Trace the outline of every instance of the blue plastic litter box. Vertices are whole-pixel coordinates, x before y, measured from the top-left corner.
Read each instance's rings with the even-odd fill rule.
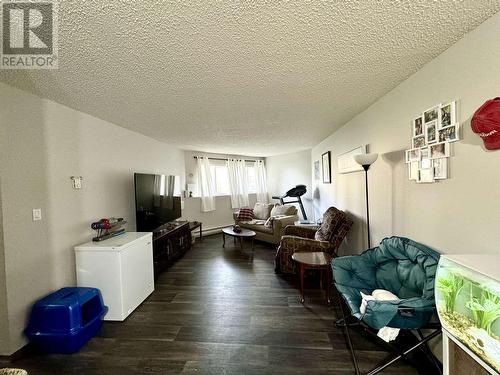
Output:
[[[25,331],[26,336],[39,350],[49,353],[72,353],[77,351],[91,338],[98,332],[102,324],[102,319],[109,309],[104,305],[100,291],[95,288],[73,287],[69,288],[63,288],[42,298],[35,303],[32,309],[28,326]]]

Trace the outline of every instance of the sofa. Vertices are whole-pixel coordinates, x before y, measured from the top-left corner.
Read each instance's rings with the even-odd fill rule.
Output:
[[[334,207],[330,207],[324,214],[322,223],[319,229],[298,226],[288,227],[285,229],[278,248],[275,259],[275,272],[292,274],[296,272],[295,263],[291,256],[296,252],[324,252],[328,254],[332,257],[336,257],[338,248],[352,226],[353,222],[344,212]]]
[[[298,220],[297,208],[292,205],[288,205],[261,203],[256,203],[253,209],[253,214],[254,218],[251,220],[238,220],[239,211],[232,213],[236,224],[243,228],[255,231],[256,235],[255,239],[273,244],[277,244],[279,243],[285,227],[290,225],[294,225],[294,222]]]

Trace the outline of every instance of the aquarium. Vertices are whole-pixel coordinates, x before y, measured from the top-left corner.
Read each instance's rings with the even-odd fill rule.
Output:
[[[450,333],[487,364],[497,371],[500,371],[500,307],[499,256],[463,255],[455,256],[442,256],[437,270],[435,292],[437,309],[442,326]]]

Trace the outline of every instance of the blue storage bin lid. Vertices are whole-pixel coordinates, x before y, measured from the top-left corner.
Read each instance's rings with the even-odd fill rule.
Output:
[[[34,335],[46,333],[58,333],[69,332],[80,329],[85,323],[85,321],[104,314],[107,311],[103,304],[101,295],[99,290],[95,288],[73,287],[66,287],[50,294],[35,302],[32,309],[28,326],[26,330],[27,335]],[[86,304],[90,307],[85,309],[84,305],[94,299],[93,303]]]
[[[78,287],[65,287],[44,297],[36,302],[35,306],[39,305],[48,306],[68,306],[80,304],[87,301],[91,298],[100,293],[98,289],[94,288]]]

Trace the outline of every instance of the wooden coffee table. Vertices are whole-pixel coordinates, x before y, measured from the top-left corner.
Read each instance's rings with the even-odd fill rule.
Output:
[[[330,304],[330,286],[332,282],[332,272],[330,264],[332,258],[327,253],[321,252],[297,252],[292,255],[292,258],[296,263],[298,267],[301,291],[301,303],[304,303],[304,274],[306,269],[319,269],[321,273],[320,279],[322,288],[325,281],[326,281],[326,287],[327,303]]]
[[[241,232],[235,232],[232,227],[227,227],[222,229],[223,239],[223,247],[225,247],[225,236],[227,235],[232,237],[236,240],[237,239],[239,239],[241,249],[243,249],[243,239],[246,238],[251,239],[252,247],[252,252],[254,249],[254,239],[257,233],[253,231],[248,229],[241,228]]]

